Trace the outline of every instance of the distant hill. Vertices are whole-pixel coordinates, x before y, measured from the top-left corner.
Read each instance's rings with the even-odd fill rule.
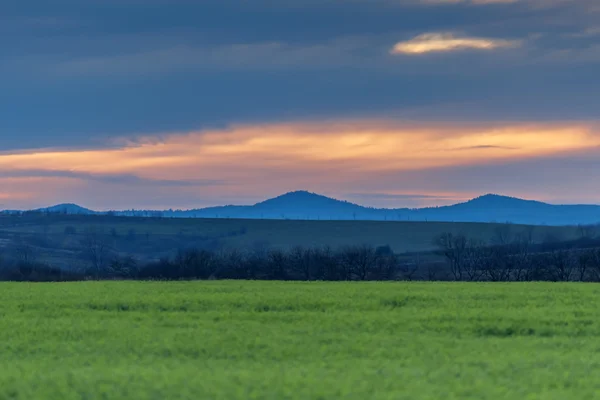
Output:
[[[506,222],[537,225],[571,225],[600,223],[600,206],[592,205],[553,205],[537,201],[526,200],[493,194],[489,194],[455,205],[414,209],[403,208],[393,209],[379,209],[366,207],[304,191],[293,192],[250,206],[229,206],[214,208],[175,212],[171,216],[180,217],[258,218],[273,219],[373,220],[463,222]]]
[[[321,219],[352,220],[358,212],[363,215],[363,219],[373,219],[378,220],[382,210],[369,209],[355,204],[304,191],[291,192],[250,206],[231,206],[217,207],[185,211],[175,211],[173,216],[182,217],[195,216],[199,217],[250,218],[281,219]]]
[[[332,220],[369,220],[414,221],[465,222],[493,222],[538,225],[571,225],[600,223],[600,205],[553,205],[537,201],[526,200],[493,194],[489,194],[455,205],[414,209],[405,208],[385,209],[370,208],[305,191],[295,191],[252,205],[241,206],[231,205],[189,210],[138,210],[109,212],[114,215],[127,216],[158,216],[180,218],[232,218],[255,219]],[[39,211],[72,214],[109,214],[105,212],[98,212],[72,204],[63,204],[38,210]]]
[[[34,211],[53,213],[70,214],[88,215],[97,214],[97,212],[91,210],[80,206],[75,204],[69,204],[61,204],[45,208],[38,209]]]
[[[541,202],[492,194],[488,194],[463,203],[443,207],[415,210],[417,218],[425,216],[426,219],[440,221],[489,222],[506,222],[536,225],[562,225],[595,224],[600,223],[600,205],[554,205]]]

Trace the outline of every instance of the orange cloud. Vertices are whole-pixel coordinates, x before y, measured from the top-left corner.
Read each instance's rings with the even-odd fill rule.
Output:
[[[281,166],[302,169],[317,164],[352,165],[363,170],[394,169],[418,169],[443,166],[461,165],[492,160],[541,156],[600,145],[600,135],[596,135],[591,126],[583,124],[563,125],[526,124],[478,126],[452,126],[382,122],[358,122],[281,124],[233,127],[227,130],[168,135],[161,141],[150,138],[130,142],[116,149],[57,151],[40,151],[25,153],[0,155],[0,170],[58,170],[102,174],[132,173],[151,178],[175,178],[171,172],[193,168],[194,178],[209,178],[220,173],[213,168],[230,166],[235,170]],[[176,175],[177,179],[193,177]]]
[[[54,170],[54,189],[68,187],[71,193],[76,193],[76,181],[85,181],[87,176],[120,176],[139,177],[140,181],[124,180],[130,192],[137,186],[149,186],[154,182],[171,182],[174,187],[179,182],[205,182],[196,187],[192,184],[175,190],[182,194],[207,193],[252,194],[260,199],[269,190],[277,192],[301,188],[330,188],[338,186],[349,188],[359,180],[376,179],[378,173],[418,171],[433,168],[477,165],[558,155],[600,146],[600,134],[591,123],[560,124],[430,124],[389,121],[341,121],[325,123],[301,123],[234,126],[228,129],[166,135],[161,141],[151,137],[123,142],[122,147],[91,150],[42,150],[12,154],[0,154],[0,176],[14,174],[12,179],[20,181],[18,188],[14,183],[7,185],[17,192],[39,196],[39,181],[49,181]],[[38,176],[35,181],[26,181],[27,170]],[[108,180],[96,180],[95,185],[119,184]],[[45,190],[53,190],[45,184]]]

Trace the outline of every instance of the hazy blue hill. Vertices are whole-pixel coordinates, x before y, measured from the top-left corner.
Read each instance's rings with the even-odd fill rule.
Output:
[[[84,214],[86,215],[97,214],[97,212],[91,210],[72,203],[66,203],[64,204],[60,204],[49,207],[36,210],[35,211],[55,213],[72,214]]]
[[[493,194],[484,195],[463,203],[447,206],[416,209],[381,209],[369,208],[305,191],[292,192],[249,206],[228,206],[185,212],[183,216],[245,218],[286,219],[393,220],[474,222],[507,222],[527,224],[569,225],[574,224],[588,224],[600,222],[600,206],[590,205],[553,205],[541,202]]]
[[[549,204],[532,200],[526,200],[513,197],[505,196],[494,194],[488,194],[472,199],[466,202],[457,204],[453,206],[456,209],[461,207],[470,208],[484,208],[482,209],[497,208],[503,209],[512,208],[518,208],[522,209],[525,208],[552,207]]]
[[[553,205],[541,202],[491,194],[488,194],[463,203],[438,208],[415,210],[417,219],[424,217],[430,220],[443,221],[484,222],[507,222],[538,225],[545,224],[552,225],[591,224],[600,222],[600,206],[592,205]]]
[[[338,218],[351,219],[358,213],[366,213],[367,209],[358,205],[305,191],[297,191],[284,194],[275,198],[264,201],[253,206],[253,211],[258,212],[263,215],[267,215],[272,218],[281,217],[293,219],[320,218],[328,218],[333,215]]]
[[[387,210],[380,210],[370,209],[351,203],[334,199],[321,195],[305,191],[295,191],[249,206],[229,206],[215,207],[179,212],[175,216],[190,217],[194,216],[211,217],[242,218],[289,219],[352,219],[362,217],[361,219],[377,219],[375,214],[380,214]],[[373,218],[364,218],[369,214]]]
[[[465,222],[508,222],[521,224],[552,225],[596,224],[600,222],[600,206],[592,205],[553,205],[537,201],[526,200],[493,194],[489,194],[455,205],[414,209],[374,209],[305,191],[295,191],[252,205],[231,205],[190,210],[147,211],[116,211],[116,215],[127,215],[150,216],[159,214],[166,217],[187,218],[237,218],[256,219],[367,220]],[[102,214],[74,204],[62,204],[37,211],[73,214]]]

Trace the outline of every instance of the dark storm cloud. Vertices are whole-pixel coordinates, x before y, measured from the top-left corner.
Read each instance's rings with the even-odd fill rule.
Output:
[[[592,119],[597,117],[600,55],[597,1],[524,0],[508,2],[497,1],[307,0],[203,0],[102,1],[98,0],[6,1],[0,5],[0,145],[6,149],[103,144],[106,138],[227,126],[231,123],[375,116],[466,120],[479,119],[512,120]],[[442,54],[390,55],[393,46],[427,33],[446,33],[460,38],[505,41],[516,45],[491,51],[464,50]]]

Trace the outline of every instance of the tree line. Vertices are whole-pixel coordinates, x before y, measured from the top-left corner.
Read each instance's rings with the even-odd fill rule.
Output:
[[[112,251],[108,240],[111,236],[94,229],[87,230],[81,239],[82,258],[86,267],[61,268],[37,261],[31,246],[24,244],[14,247],[16,259],[8,260],[0,254],[0,280],[23,281],[60,281],[94,279],[187,280],[222,279],[332,281],[441,280],[468,281],[587,281],[600,282],[600,237],[592,230],[581,227],[581,238],[565,242],[552,237],[536,243],[530,230],[513,235],[509,225],[498,229],[491,242],[447,232],[433,238],[434,252],[395,254],[389,246],[354,245],[335,249],[326,246],[313,248],[297,247],[287,250],[269,248],[267,244],[258,244],[249,250],[198,248],[181,249],[171,256],[156,260],[146,261]]]
[[[487,244],[475,239],[470,239],[464,236],[445,233],[436,238],[436,243],[438,247],[437,254],[444,257],[449,272],[452,280],[461,281],[587,281],[600,282],[600,242],[593,238],[582,238],[573,241],[534,243],[530,240],[521,238],[506,242]]]

